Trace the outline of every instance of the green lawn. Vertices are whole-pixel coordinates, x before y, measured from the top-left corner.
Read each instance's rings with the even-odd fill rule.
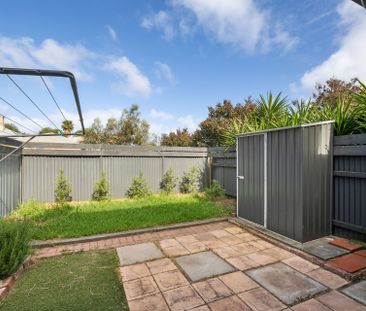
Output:
[[[114,310],[119,311],[128,310],[127,303],[123,292],[123,288],[118,278],[117,270],[118,264],[117,256],[114,250],[112,251],[102,251],[86,252],[63,255],[43,260],[26,270],[20,278],[15,284],[10,293],[4,301],[0,302],[0,311],[63,311],[87,311]]]
[[[97,202],[90,202],[73,206],[69,206],[54,208],[47,208],[43,205],[34,203],[24,204],[12,217],[22,217],[26,215],[34,225],[34,238],[43,240],[47,239],[86,236],[97,234],[109,233],[172,224],[218,217],[227,216],[231,213],[232,209],[224,206],[220,203],[214,203],[202,196],[188,195],[175,195],[169,196],[159,195],[155,195],[144,199]]]

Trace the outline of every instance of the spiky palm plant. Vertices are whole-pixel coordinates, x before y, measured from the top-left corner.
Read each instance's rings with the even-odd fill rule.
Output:
[[[311,101],[311,100],[306,101],[304,100],[300,100],[295,103],[295,105],[288,108],[286,119],[286,125],[289,126],[295,126],[319,121],[320,120],[320,116],[319,111],[316,107]]]
[[[363,83],[358,79],[356,79],[360,86],[360,92],[358,93],[354,92],[352,97],[354,101],[356,108],[355,108],[358,115],[358,119],[357,121],[359,125],[359,131],[362,132],[366,132],[366,85]]]
[[[326,105],[323,109],[321,113],[323,120],[335,120],[334,127],[334,135],[345,135],[350,134],[357,133],[359,129],[359,125],[357,121],[357,112],[352,103],[352,99],[343,97],[338,97],[337,102],[335,108],[330,105]]]
[[[256,100],[257,106],[256,114],[259,122],[263,125],[264,128],[268,129],[273,128],[280,127],[285,125],[286,113],[288,106],[287,96],[282,98],[282,93],[280,92],[277,96],[273,96],[272,92],[268,92],[266,98],[262,95],[260,95],[260,99]]]

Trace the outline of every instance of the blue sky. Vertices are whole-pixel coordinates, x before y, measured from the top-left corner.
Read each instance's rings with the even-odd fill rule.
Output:
[[[248,96],[255,98],[261,93],[282,91],[291,98],[311,96],[313,85],[333,76],[346,79],[356,76],[366,80],[366,36],[366,11],[349,0],[290,0],[286,1],[264,0],[211,0],[123,1],[114,0],[98,1],[44,1],[13,0],[2,4],[2,17],[0,21],[0,66],[70,70],[76,74],[86,124],[90,125],[94,118],[98,116],[104,121],[111,116],[118,117],[121,110],[135,103],[139,104],[143,117],[150,122],[152,132],[160,134],[179,127],[187,127],[192,131],[207,114],[207,107],[229,98],[233,103],[242,102]],[[14,77],[28,93],[46,112],[56,122],[61,122],[61,117],[38,78]],[[43,125],[47,125],[46,121],[14,87],[5,76],[0,76],[0,96],[8,100]],[[68,85],[59,79],[47,79],[49,84],[67,116],[77,122],[76,112]],[[0,102],[0,112],[32,128],[32,124]]]

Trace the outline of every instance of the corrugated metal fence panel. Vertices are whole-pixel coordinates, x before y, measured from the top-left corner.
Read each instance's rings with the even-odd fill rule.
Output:
[[[125,196],[128,188],[131,184],[133,178],[142,172],[152,190],[155,192],[159,192],[159,183],[161,179],[162,166],[162,162],[161,158],[149,157],[145,158],[141,157],[105,157],[103,160],[103,169],[106,173],[111,185],[111,195],[115,198],[120,198]]]
[[[361,155],[353,156],[352,150],[355,146],[358,150],[360,146],[366,146],[366,134],[354,135],[335,137],[335,148],[341,147],[347,147],[345,152],[339,152],[334,158],[334,210],[333,221],[335,234],[359,239],[366,240],[366,152]]]
[[[226,152],[224,148],[209,148],[209,155],[212,159],[211,168],[211,179],[217,180],[225,191],[226,194],[232,196],[236,197],[236,155],[235,150],[230,150]]]
[[[301,241],[303,237],[302,214],[302,174],[303,172],[301,163],[302,157],[302,128],[296,128],[283,131],[275,131],[267,133],[267,228],[295,240]]]
[[[162,175],[167,169],[171,167],[176,175],[181,179],[184,173],[194,166],[202,170],[203,174],[203,184],[206,185],[207,173],[207,160],[206,156],[200,157],[161,157],[155,156],[144,157],[128,156],[120,157],[116,156],[112,157],[108,156],[98,157],[89,156],[71,157],[43,156],[23,156],[22,183],[23,200],[25,201],[33,198],[42,202],[50,202],[54,200],[54,191],[57,176],[62,168],[72,186],[72,194],[73,200],[90,200],[95,182],[100,178],[103,172],[105,172],[110,183],[111,187],[111,196],[114,198],[120,198],[125,196],[127,190],[131,183],[133,178],[142,172],[147,180],[151,188],[155,192],[159,192]]]
[[[174,173],[179,179],[178,184],[184,174],[184,173],[189,171],[192,167],[196,167],[202,171],[203,175],[202,183],[202,187],[208,186],[208,169],[207,156],[203,157],[179,158],[164,157],[163,165],[164,169],[164,174],[169,168],[173,168]],[[179,184],[176,190],[178,191]],[[159,182],[160,185],[161,178]]]
[[[332,169],[333,145],[332,124],[322,124],[322,125],[303,127],[303,172],[304,176],[303,187],[303,213],[304,241],[308,241],[331,234],[332,230],[331,226],[332,218]]]
[[[11,156],[6,159],[0,163],[0,216],[4,216],[8,214],[15,209],[20,201],[20,177],[21,157],[17,155],[15,156]],[[0,154],[0,159],[4,156]]]
[[[49,202],[54,201],[54,194],[56,179],[61,169],[63,169],[65,174],[69,181],[72,187],[72,196],[73,200],[89,200],[91,196],[95,182],[100,178],[100,174],[103,163],[101,158],[97,157],[65,157],[31,156],[23,156],[22,171],[22,200],[26,201],[30,199],[34,199],[41,202]]]

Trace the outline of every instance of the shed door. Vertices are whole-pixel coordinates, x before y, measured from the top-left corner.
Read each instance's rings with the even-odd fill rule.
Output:
[[[237,147],[237,181],[238,217],[248,220],[261,225],[265,226],[265,207],[264,202],[266,201],[265,196],[265,160],[265,134],[257,134],[256,135],[239,137]]]

